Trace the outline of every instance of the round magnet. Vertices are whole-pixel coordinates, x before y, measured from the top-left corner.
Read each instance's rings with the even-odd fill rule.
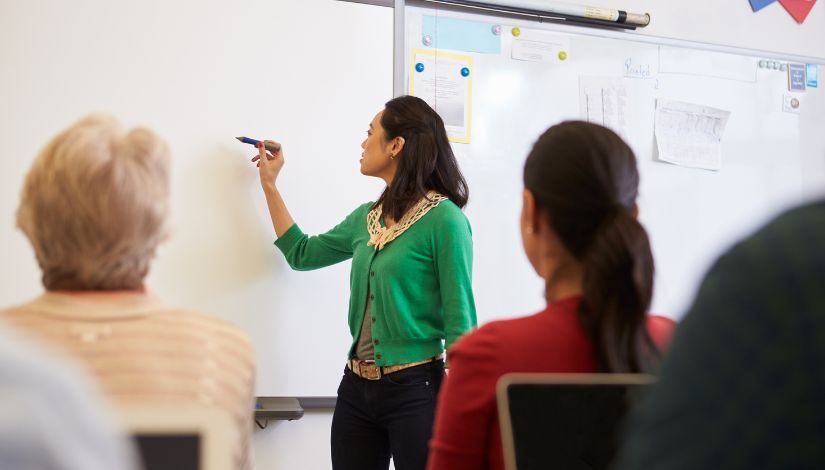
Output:
[[[416,62],[415,69],[418,73],[423,72],[425,68],[423,63],[419,63],[421,62],[417,63]]]
[[[422,43],[426,46],[428,46],[432,45],[432,37],[429,35],[425,35],[422,39]]]
[[[501,25],[493,25],[491,28],[492,35],[493,34],[497,36],[500,35],[501,31]]]
[[[791,108],[796,109],[798,109],[800,105],[800,102],[798,98],[793,98],[790,100],[790,104]]]
[[[567,59],[568,56],[566,52],[564,51],[560,51],[558,54],[558,58],[563,61]]]
[[[787,71],[788,65],[784,63],[780,65],[780,70],[784,72],[785,71]]]
[[[469,68],[465,67],[463,67],[460,72],[463,77],[465,77],[469,76],[470,72]]]
[[[511,31],[512,35],[515,37],[516,37],[520,36],[521,32],[519,27],[513,27]]]

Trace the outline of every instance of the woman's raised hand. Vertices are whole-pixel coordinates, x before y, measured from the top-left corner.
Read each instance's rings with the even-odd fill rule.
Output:
[[[282,147],[276,142],[269,140],[264,142],[278,144],[278,150],[272,153],[268,152],[263,142],[257,145],[259,154],[252,158],[252,162],[257,162],[261,183],[264,188],[270,187],[274,188],[276,180],[284,164],[284,160]]]

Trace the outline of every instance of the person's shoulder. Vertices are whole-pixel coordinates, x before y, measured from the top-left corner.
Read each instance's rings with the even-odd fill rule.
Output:
[[[825,262],[825,246],[820,241],[825,238],[825,199],[797,207],[783,212],[757,230],[734,245],[715,262],[706,278],[706,283],[713,285],[724,282],[730,287],[740,287],[746,291],[761,285],[771,291],[776,289],[771,286],[783,285],[807,272],[818,270],[820,265]]]
[[[651,314],[646,317],[646,327],[648,334],[656,346],[661,350],[667,350],[669,347],[677,326],[676,321],[668,317]]]
[[[509,345],[523,337],[523,331],[532,329],[538,314],[526,316],[492,321],[485,324],[468,333],[459,339],[453,347],[461,351],[488,350],[497,348],[502,345]]]
[[[368,201],[363,203],[356,207],[353,213],[366,213],[370,211],[374,205],[374,201]]]
[[[437,206],[433,207],[429,212],[430,216],[430,222],[442,226],[444,225],[453,227],[468,228],[470,227],[469,221],[462,209],[449,199],[446,199],[439,202]]]
[[[250,349],[252,344],[248,335],[236,325],[224,319],[203,313],[190,310],[180,309],[169,309],[161,314],[158,318],[162,318],[166,321],[180,324],[214,338],[221,338],[244,346]]]

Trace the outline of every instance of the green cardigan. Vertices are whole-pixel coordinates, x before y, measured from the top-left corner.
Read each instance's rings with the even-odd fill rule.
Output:
[[[477,322],[471,283],[472,263],[472,241],[470,224],[463,212],[451,201],[445,199],[380,251],[368,245],[367,215],[373,203],[362,204],[339,224],[324,234],[307,237],[295,223],[274,243],[283,253],[289,265],[296,270],[311,270],[324,267],[352,258],[348,325],[353,339],[349,352],[350,358],[356,346],[364,317],[368,288],[372,302],[371,313],[373,319],[372,332],[376,364],[383,366],[413,362],[437,356],[444,351],[444,339],[448,348],[463,334],[475,326]]]

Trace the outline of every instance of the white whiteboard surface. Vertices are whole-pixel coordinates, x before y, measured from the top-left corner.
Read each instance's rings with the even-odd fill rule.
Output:
[[[282,140],[287,162],[281,177],[282,191],[295,219],[308,234],[324,231],[341,221],[357,205],[376,198],[384,185],[359,173],[360,143],[373,116],[392,95],[392,9],[327,0],[223,1],[104,0],[0,2],[0,104],[0,143],[0,195],[0,305],[24,302],[42,291],[32,249],[13,223],[23,178],[37,152],[56,133],[90,111],[111,111],[127,126],[148,125],[169,140],[173,155],[171,239],[160,248],[147,282],[149,288],[171,305],[194,309],[230,320],[249,334],[258,353],[258,395],[334,395],[350,343],[347,325],[348,263],[315,272],[293,273],[272,243],[275,238],[254,165],[248,161],[256,150],[235,140],[238,135]]]
[[[549,126],[565,120],[581,119],[579,81],[583,76],[619,79],[627,91],[627,140],[638,157],[641,180],[639,205],[641,219],[651,238],[657,269],[652,312],[679,319],[684,314],[705,271],[722,251],[787,207],[823,193],[825,186],[825,136],[821,130],[825,115],[825,93],[821,87],[807,90],[800,115],[782,112],[783,97],[787,90],[787,73],[756,68],[759,58],[710,52],[694,46],[686,49],[601,36],[595,30],[560,26],[428,6],[405,7],[405,90],[413,70],[413,49],[435,50],[423,44],[425,16],[437,26],[427,31],[433,44],[439,44],[438,35],[449,36],[454,19],[481,22],[501,28],[501,53],[477,53],[445,49],[434,53],[463,54],[472,56],[472,143],[453,145],[472,192],[466,211],[474,230],[475,256],[474,282],[479,323],[537,310],[543,306],[543,287],[522,253],[518,229],[523,163],[535,139]],[[722,142],[723,169],[717,172],[683,167],[658,161],[653,131],[656,98],[676,100],[732,111]],[[564,61],[532,62],[512,59],[511,51],[516,40],[528,40],[559,44],[569,57]],[[628,62],[651,71],[649,78],[624,78]],[[510,33],[513,27],[521,28],[517,39]],[[680,72],[661,73],[660,68]]]

